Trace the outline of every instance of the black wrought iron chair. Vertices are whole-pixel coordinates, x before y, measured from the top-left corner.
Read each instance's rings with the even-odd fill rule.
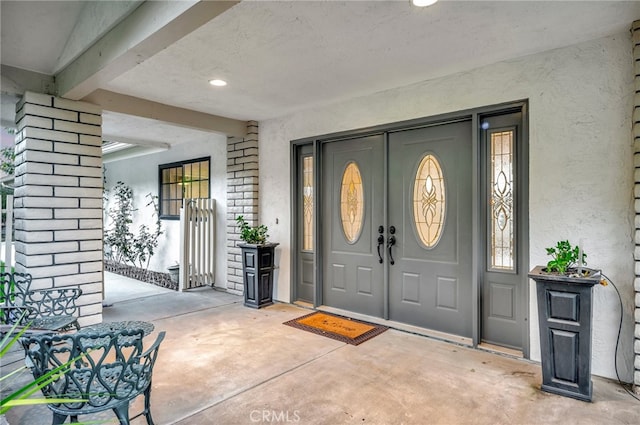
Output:
[[[71,422],[77,422],[78,416],[92,414],[110,409],[114,411],[121,425],[129,424],[131,419],[144,415],[149,425],[153,425],[150,407],[151,379],[154,365],[157,358],[159,347],[165,336],[165,332],[160,332],[152,346],[143,352],[144,329],[131,329],[114,332],[94,333],[85,334],[81,332],[55,335],[42,335],[30,336],[21,340],[25,349],[27,362],[31,367],[35,380],[60,366],[65,365],[61,373],[57,374],[53,381],[41,390],[47,399],[71,399],[68,403],[51,403],[47,405],[53,412],[53,425],[63,424],[67,417],[71,417]],[[131,400],[144,393],[144,411],[129,419],[129,405]]]
[[[17,322],[20,326],[28,324],[33,329],[43,329],[57,331],[64,330],[74,327],[79,330],[80,326],[76,317],[78,308],[76,302],[82,293],[82,289],[75,287],[55,288],[35,290],[31,290],[32,276],[28,274],[14,273],[1,273],[0,278],[0,303],[5,308],[0,311],[0,322],[11,325]],[[12,309],[21,312],[17,315]],[[26,310],[26,315],[21,313]]]

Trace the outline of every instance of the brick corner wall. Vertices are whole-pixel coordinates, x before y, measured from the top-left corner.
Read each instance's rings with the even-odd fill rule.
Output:
[[[634,316],[635,320],[634,335],[634,373],[633,378],[634,390],[636,394],[640,395],[640,21],[635,21],[632,25],[632,41],[634,68],[634,80],[635,86],[633,120],[634,153],[634,178],[635,218],[635,249],[634,254],[635,268],[635,278],[634,282],[635,294],[635,309]]]
[[[229,137],[227,141],[227,243],[228,249],[227,272],[227,291],[234,293],[243,294],[243,275],[241,250],[237,245],[241,242],[236,220],[241,214],[251,226],[257,225],[259,217],[258,212],[259,179],[258,148],[258,123],[254,121],[247,121],[247,135],[243,138]]]
[[[102,128],[101,109],[94,105],[27,91],[16,107],[16,161],[14,203],[15,213],[15,251],[16,271],[30,273],[33,278],[32,289],[78,286],[84,291],[78,303],[81,326],[102,321],[103,262],[102,227]]]

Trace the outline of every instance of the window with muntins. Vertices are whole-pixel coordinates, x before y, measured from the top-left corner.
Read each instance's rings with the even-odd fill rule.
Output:
[[[201,158],[192,160],[160,165],[159,167],[160,197],[160,217],[166,219],[178,219],[183,200],[188,199],[208,199],[210,196],[210,158]]]

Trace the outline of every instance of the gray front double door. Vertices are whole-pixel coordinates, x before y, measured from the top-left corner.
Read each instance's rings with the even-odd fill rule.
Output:
[[[322,152],[323,189],[321,194],[323,263],[322,304],[336,308],[466,337],[472,337],[473,316],[472,263],[472,171],[471,120],[447,124],[373,135],[325,143]]]

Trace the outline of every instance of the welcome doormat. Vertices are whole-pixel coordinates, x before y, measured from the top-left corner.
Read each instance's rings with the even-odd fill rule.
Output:
[[[288,321],[284,324],[343,342],[353,345],[357,345],[386,331],[388,327],[357,320],[322,312],[316,312]]]

